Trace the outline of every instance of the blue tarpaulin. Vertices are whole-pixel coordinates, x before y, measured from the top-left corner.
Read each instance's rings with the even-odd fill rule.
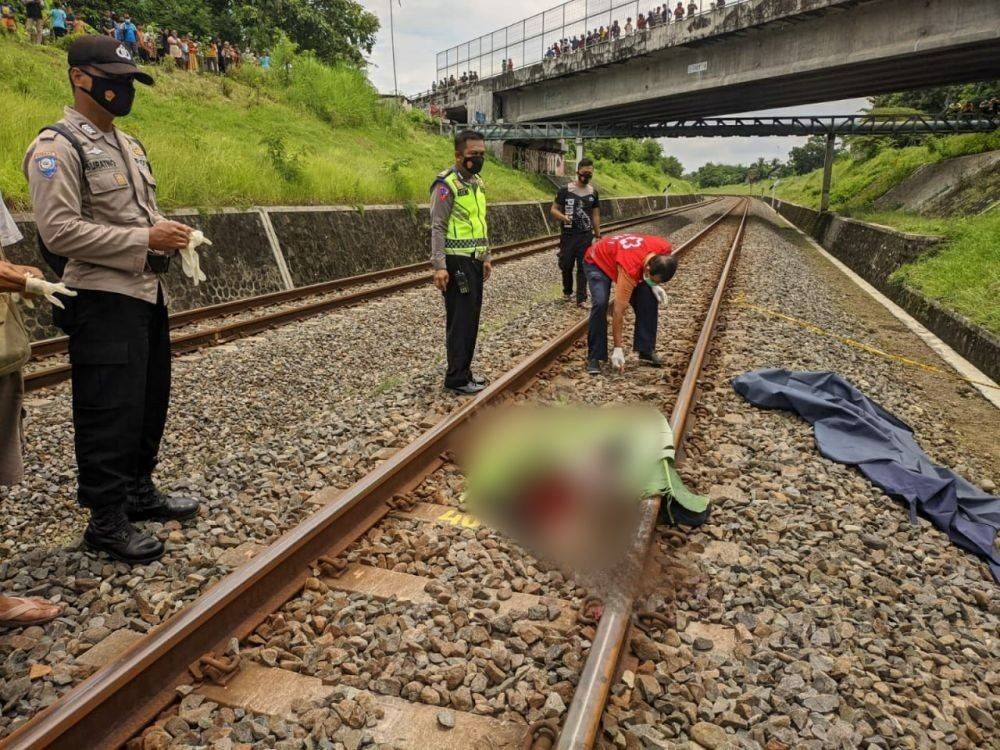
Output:
[[[735,391],[758,407],[792,410],[813,425],[815,438],[821,454],[834,461],[855,466],[871,481],[890,495],[907,503],[913,523],[919,513],[948,535],[956,545],[985,558],[996,581],[1000,583],[1000,554],[994,544],[1000,525],[1000,497],[989,495],[946,468],[935,465],[917,444],[909,426],[868,398],[849,382],[833,372],[794,372],[782,369],[761,369],[737,377],[732,381]]]

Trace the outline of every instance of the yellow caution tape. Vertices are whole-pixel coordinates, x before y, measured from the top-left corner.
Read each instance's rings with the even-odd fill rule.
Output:
[[[748,302],[743,294],[739,294],[734,298],[733,303],[739,306],[791,323],[811,332],[833,339],[841,343],[877,356],[925,371],[956,379],[974,385],[996,389],[1000,389],[997,385],[991,382],[984,382],[966,378],[950,370],[946,370],[936,366],[907,357],[885,351],[859,341],[841,336],[811,322],[794,317],[778,311]]]

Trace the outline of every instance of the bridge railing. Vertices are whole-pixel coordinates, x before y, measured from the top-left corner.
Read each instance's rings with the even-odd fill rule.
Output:
[[[436,66],[438,82],[454,77],[459,82],[462,75],[475,73],[480,80],[545,60],[547,51],[556,43],[586,35],[601,28],[610,29],[615,21],[619,23],[622,39],[626,34],[626,27],[630,18],[634,34],[649,34],[650,28],[635,30],[639,13],[645,17],[659,7],[668,9],[667,21],[657,20],[652,28],[676,22],[674,14],[677,3],[651,2],[647,0],[570,0],[554,7],[438,53]],[[754,0],[720,0],[683,0],[684,20],[717,10],[743,4]],[[610,44],[615,40],[608,38],[596,44]]]

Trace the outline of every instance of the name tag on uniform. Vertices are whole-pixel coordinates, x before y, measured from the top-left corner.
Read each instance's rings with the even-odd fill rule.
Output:
[[[459,188],[457,195],[460,196],[465,196],[469,194],[469,189],[467,188]]]

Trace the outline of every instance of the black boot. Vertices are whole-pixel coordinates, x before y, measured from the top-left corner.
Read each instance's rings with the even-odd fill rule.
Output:
[[[663,366],[662,359],[654,353],[639,353],[638,356],[640,363],[646,366],[657,368],[661,368]]]
[[[125,507],[128,519],[132,521],[151,520],[165,521],[170,520],[181,520],[189,518],[197,514],[199,507],[198,501],[187,498],[169,497],[161,493],[149,477],[138,480],[134,488],[129,494]]]
[[[159,540],[138,530],[130,524],[123,507],[118,505],[92,509],[90,521],[83,535],[85,544],[93,550],[102,551],[117,560],[130,564],[145,564],[160,558],[164,552],[164,546]]]

